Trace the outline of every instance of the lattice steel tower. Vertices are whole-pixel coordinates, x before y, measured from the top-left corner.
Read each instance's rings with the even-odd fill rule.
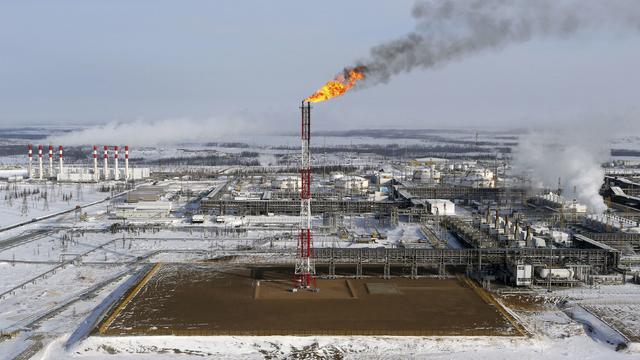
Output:
[[[311,103],[302,101],[301,109],[301,156],[300,175],[301,179],[300,188],[300,196],[301,204],[298,241],[295,270],[296,281],[299,288],[308,289],[315,288],[315,266],[312,257],[312,253],[313,241],[311,231],[311,183],[312,179],[311,170],[310,138],[311,134]]]

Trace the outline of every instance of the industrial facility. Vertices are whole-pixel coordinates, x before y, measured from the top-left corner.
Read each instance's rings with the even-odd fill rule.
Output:
[[[311,131],[312,105],[306,100],[300,107],[299,150],[277,145],[199,144],[181,149],[140,148],[138,158],[130,158],[130,146],[27,146],[27,157],[21,154],[0,175],[8,217],[3,225],[6,238],[0,241],[0,262],[16,270],[17,277],[0,290],[0,306],[7,309],[27,306],[36,312],[0,315],[1,334],[10,344],[23,337],[44,336],[37,329],[56,319],[72,319],[59,330],[64,333],[63,349],[94,341],[101,343],[123,336],[145,338],[168,335],[297,336],[480,336],[530,339],[548,330],[562,334],[575,331],[577,309],[583,309],[621,336],[614,346],[631,346],[640,339],[640,329],[635,322],[615,322],[615,316],[635,317],[636,304],[627,298],[625,308],[593,301],[593,296],[640,296],[640,214],[635,202],[640,188],[640,167],[633,164],[602,164],[603,180],[596,195],[606,208],[595,210],[576,185],[573,189],[533,185],[526,175],[513,170],[510,156],[494,156],[492,147],[482,156],[458,156],[464,147],[451,154],[426,152],[421,148],[397,158],[375,146],[318,148]],[[307,313],[292,310],[312,305],[325,315],[309,323]],[[470,135],[453,130],[448,136],[455,145]],[[25,345],[24,352],[42,351],[36,340]],[[275,159],[270,164],[250,162],[266,154]],[[499,142],[503,134],[495,133],[486,142]],[[89,310],[72,314],[81,304]],[[544,317],[565,319],[551,324]],[[531,315],[531,308],[543,315]]]
[[[26,176],[14,177],[14,181],[22,180],[35,181],[51,181],[75,183],[110,181],[130,181],[146,179],[150,177],[150,169],[141,167],[130,167],[129,162],[129,145],[124,145],[124,162],[123,166],[119,166],[119,146],[108,147],[106,144],[103,149],[103,162],[100,168],[98,162],[98,147],[94,145],[92,155],[93,160],[92,167],[82,167],[71,164],[64,164],[63,145],[58,146],[57,156],[58,160],[54,166],[54,146],[48,145],[48,165],[46,171],[43,162],[43,145],[38,145],[38,166],[36,171],[33,162],[33,144],[28,144],[28,159]],[[111,168],[109,165],[110,154],[112,154],[113,163]]]
[[[246,360],[545,359],[640,359],[640,140],[636,88],[640,80],[640,0],[505,1],[501,0],[326,1],[321,3],[216,1],[4,1],[0,7],[0,360],[239,359]]]

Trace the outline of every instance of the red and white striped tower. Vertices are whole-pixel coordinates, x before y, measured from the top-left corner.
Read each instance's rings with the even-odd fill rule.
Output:
[[[28,178],[32,178],[33,174],[32,169],[32,159],[33,153],[32,144],[29,144],[28,147]]]
[[[128,145],[125,145],[125,181],[128,181],[129,179],[129,149]]]
[[[105,145],[104,148],[104,170],[103,168],[104,174],[104,180],[108,180],[109,176],[108,169],[108,146]]]
[[[51,145],[49,145],[49,172],[48,174],[49,178],[53,177],[53,146]]]
[[[93,147],[93,170],[94,178],[96,182],[99,181],[99,177],[97,159],[97,147],[95,144]]]
[[[39,170],[39,175],[38,173],[39,180],[43,180],[43,149],[42,145],[39,145],[38,148],[38,152]]]
[[[119,171],[118,162],[119,152],[119,148],[118,146],[114,146],[114,178],[117,182],[119,179]]]
[[[301,178],[300,191],[301,205],[298,243],[295,270],[296,281],[298,282],[297,286],[302,289],[309,289],[315,286],[315,266],[312,257],[312,250],[313,244],[311,232],[311,156],[310,151],[311,121],[310,117],[311,105],[303,101],[301,108],[301,159],[300,174]]]
[[[63,146],[60,145],[59,148],[59,174],[62,174],[63,172]]]

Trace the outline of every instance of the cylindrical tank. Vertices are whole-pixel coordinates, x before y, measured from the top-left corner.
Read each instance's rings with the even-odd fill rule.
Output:
[[[542,248],[546,247],[546,240],[542,238],[538,237],[533,237],[534,246],[537,248]]]
[[[573,278],[574,274],[573,270],[569,269],[561,268],[536,268],[539,277],[544,278],[548,278],[550,274],[550,277],[556,279],[569,279]]]

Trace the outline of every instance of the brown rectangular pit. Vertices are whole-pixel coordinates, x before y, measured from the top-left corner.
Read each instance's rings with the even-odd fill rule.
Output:
[[[389,280],[374,278],[354,279],[318,280],[319,292],[299,291],[294,293],[289,290],[293,285],[289,269],[264,268],[259,270],[246,268],[222,269],[216,265],[171,264],[162,266],[132,300],[124,306],[107,329],[105,334],[172,335],[414,335],[419,336],[442,335],[499,335],[512,336],[520,334],[494,305],[490,305],[465,283],[455,279],[423,278],[419,279],[393,278]]]

